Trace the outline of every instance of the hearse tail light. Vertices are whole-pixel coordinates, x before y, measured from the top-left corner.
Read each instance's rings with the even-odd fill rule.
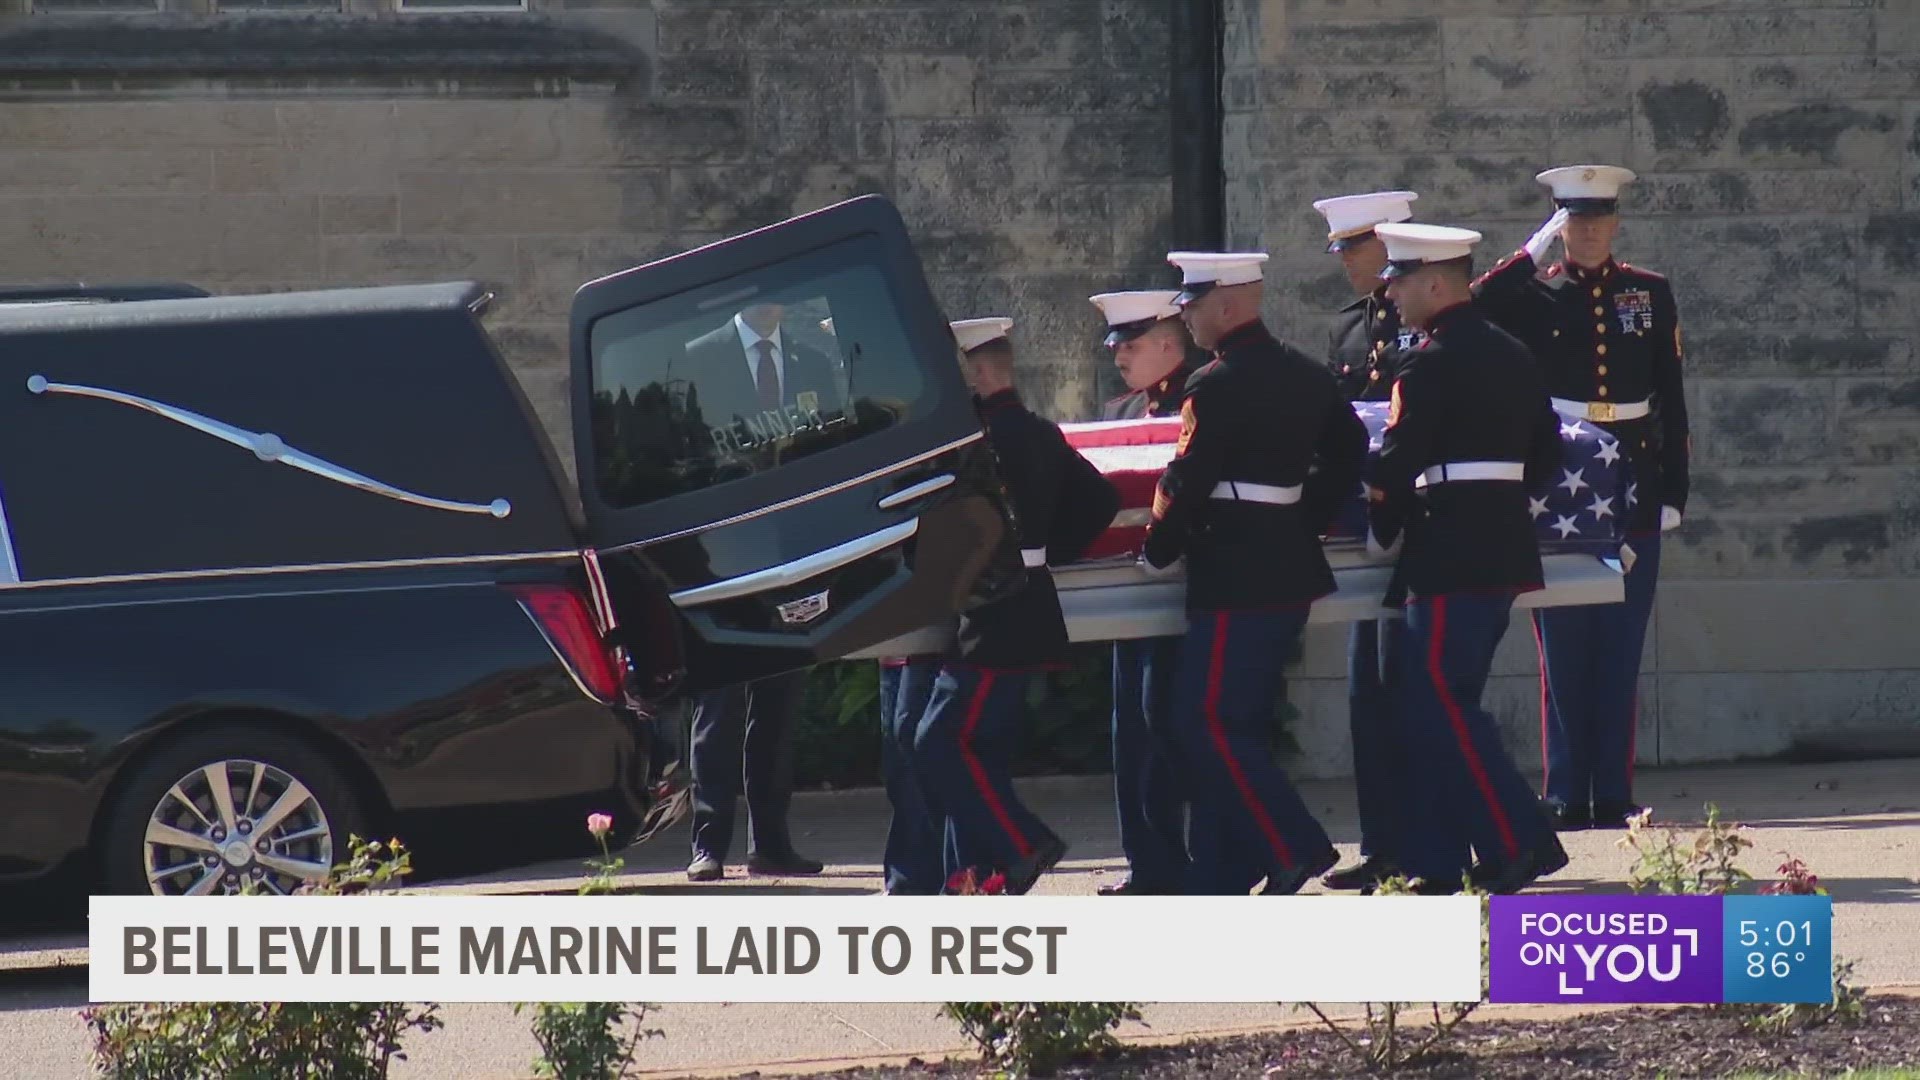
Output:
[[[610,703],[619,699],[621,679],[611,650],[604,645],[593,614],[584,599],[571,589],[555,585],[525,585],[510,587],[585,691],[598,700]]]

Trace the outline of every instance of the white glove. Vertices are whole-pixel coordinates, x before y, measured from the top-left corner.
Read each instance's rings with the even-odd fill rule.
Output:
[[[1378,562],[1390,562],[1397,558],[1405,540],[1405,533],[1404,528],[1390,546],[1382,546],[1373,532],[1369,528],[1366,544],[1366,553],[1371,560]]]
[[[1173,576],[1183,571],[1184,556],[1179,557],[1164,567],[1155,567],[1142,555],[1136,558],[1136,564],[1145,576],[1152,578],[1164,578]]]
[[[1536,263],[1540,261],[1554,240],[1559,237],[1570,215],[1565,208],[1561,208],[1524,244],[1524,249]]]
[[[1661,507],[1660,528],[1662,532],[1672,531],[1680,525],[1682,518],[1681,511],[1671,506],[1665,506]]]

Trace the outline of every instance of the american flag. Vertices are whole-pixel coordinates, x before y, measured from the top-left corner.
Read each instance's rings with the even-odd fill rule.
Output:
[[[1593,423],[1562,416],[1560,431],[1564,458],[1557,479],[1546,487],[1529,493],[1529,502],[1542,554],[1583,553],[1615,559],[1623,542],[1625,511],[1637,504],[1626,458],[1616,439]],[[1137,554],[1144,540],[1155,485],[1174,451],[1181,424],[1179,417],[1061,424],[1068,441],[1113,482],[1121,494],[1122,511],[1085,557],[1089,560]],[[1328,548],[1363,546],[1365,537],[1366,499],[1362,488],[1334,523],[1327,541]],[[1380,447],[1389,407],[1387,402],[1362,401],[1352,404],[1369,431],[1369,474]]]

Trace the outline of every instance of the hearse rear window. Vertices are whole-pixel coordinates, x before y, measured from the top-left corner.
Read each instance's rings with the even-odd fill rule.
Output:
[[[922,397],[931,392],[911,351],[884,273],[876,240],[847,240],[822,250],[596,320],[590,332],[595,481],[602,500],[613,508],[627,508],[759,474],[808,455],[826,452],[914,417],[932,405]]]

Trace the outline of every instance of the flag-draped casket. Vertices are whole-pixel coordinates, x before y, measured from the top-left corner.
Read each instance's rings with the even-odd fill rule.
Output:
[[[1623,538],[1623,511],[1634,503],[1635,494],[1624,454],[1613,437],[1589,422],[1562,417],[1563,463],[1553,484],[1529,493],[1530,503],[1542,554],[1583,553],[1615,558]],[[1182,422],[1178,417],[1062,424],[1067,440],[1119,488],[1122,507],[1114,522],[1084,557],[1087,561],[1128,556],[1138,553],[1147,530],[1154,489],[1174,451]],[[1365,490],[1357,489],[1326,539],[1328,547],[1360,548],[1365,544]],[[1368,477],[1380,448],[1389,403],[1365,401],[1353,405],[1370,433]]]

